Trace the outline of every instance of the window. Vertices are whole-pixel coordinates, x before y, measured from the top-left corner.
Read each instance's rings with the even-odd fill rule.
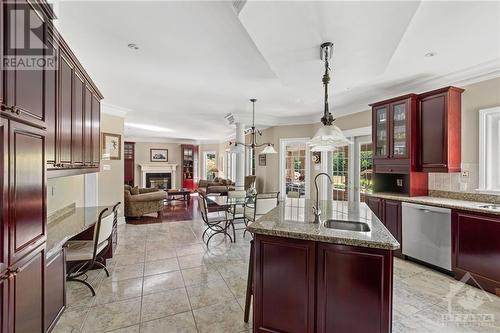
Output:
[[[213,151],[206,151],[208,152],[203,152],[203,175],[209,180],[213,180],[213,178],[217,176],[217,172],[214,172],[217,166],[216,155],[217,154]]]
[[[373,173],[373,160],[372,143],[360,143],[360,154],[359,158],[360,172],[360,201],[364,202],[364,193],[372,193],[373,189],[373,181],[372,177]]]
[[[236,153],[230,152],[231,151],[226,151],[225,156],[225,161],[224,167],[225,177],[234,181],[236,178]]]
[[[500,174],[499,170],[500,160],[500,107],[496,107],[494,108],[480,110],[479,121],[479,142],[480,146],[479,153],[479,191],[494,194],[500,194]]]
[[[285,192],[288,197],[288,195],[293,196],[289,193],[293,193],[297,196],[300,197],[305,195],[306,167],[306,143],[292,143],[286,145],[286,149],[285,152],[286,156],[285,163]]]
[[[349,156],[349,146],[348,145],[344,146],[338,147],[333,151],[332,158],[332,162],[333,168],[332,172],[333,188],[333,200],[343,201],[347,201],[349,197],[348,194],[348,180],[349,164],[348,160]]]

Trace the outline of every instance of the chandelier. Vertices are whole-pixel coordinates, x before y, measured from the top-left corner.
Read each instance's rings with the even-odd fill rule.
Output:
[[[332,151],[337,147],[352,143],[346,138],[339,127],[338,127],[333,124],[335,120],[329,110],[328,95],[328,85],[330,81],[330,71],[329,60],[332,56],[333,47],[333,43],[329,42],[326,42],[321,45],[321,60],[324,60],[325,66],[325,72],[322,79],[324,87],[324,113],[321,122],[323,125],[316,133],[312,139],[308,142],[311,151],[315,152],[324,151]]]
[[[258,144],[256,140],[257,136],[262,136],[262,130],[256,129],[255,124],[255,102],[258,100],[254,98],[249,100],[252,102],[252,126],[244,132],[245,135],[250,134],[251,136],[251,143],[247,144],[243,142],[230,142],[229,145],[233,145],[234,143],[234,148],[237,148],[238,146],[242,146],[246,147],[250,149],[255,153],[255,149],[261,147],[266,146],[261,153],[264,154],[273,154],[277,153],[272,143],[264,143]]]

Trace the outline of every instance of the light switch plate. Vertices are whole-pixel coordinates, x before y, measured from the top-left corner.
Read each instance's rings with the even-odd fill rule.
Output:
[[[462,183],[461,181],[460,186],[460,191],[463,192],[467,191],[467,183]]]
[[[107,171],[111,170],[111,165],[104,164],[103,167],[103,171]]]

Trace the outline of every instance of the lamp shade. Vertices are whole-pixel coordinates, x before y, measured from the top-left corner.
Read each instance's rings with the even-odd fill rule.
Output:
[[[266,146],[262,151],[261,154],[276,154],[277,152],[272,145],[270,145]]]
[[[320,151],[330,151],[335,150],[336,147],[347,145],[353,143],[345,137],[341,130],[337,126],[333,125],[329,125],[327,126],[323,126],[318,130],[314,136],[308,143],[311,151],[315,152]]]

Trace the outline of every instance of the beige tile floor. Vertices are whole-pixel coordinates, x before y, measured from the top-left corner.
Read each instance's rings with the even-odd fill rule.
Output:
[[[243,311],[249,250],[249,235],[244,239],[239,231],[236,245],[214,237],[208,250],[200,240],[203,229],[201,221],[200,220],[143,225],[119,225],[119,245],[116,256],[110,263],[111,277],[107,278],[102,272],[89,274],[89,280],[95,286],[97,295],[93,298],[87,288],[73,281],[67,285],[67,308],[53,332],[58,333],[88,332],[145,333],[197,333],[226,333],[251,332],[251,325],[243,323]],[[484,294],[478,289],[460,284],[448,276],[410,262],[396,259],[394,271],[393,332],[401,333],[458,332],[500,332],[500,298],[490,294]]]

